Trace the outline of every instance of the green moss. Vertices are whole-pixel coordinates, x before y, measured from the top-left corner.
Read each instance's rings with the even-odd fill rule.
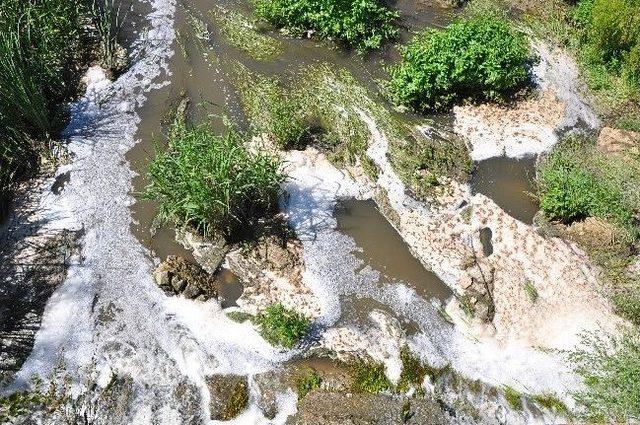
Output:
[[[296,385],[299,401],[303,398],[310,392],[315,389],[320,388],[322,382],[322,378],[320,376],[316,371],[310,369],[296,379]]]
[[[567,406],[559,399],[555,395],[551,394],[541,394],[532,396],[533,400],[543,407],[559,415],[568,416],[570,412]]]
[[[247,408],[249,400],[249,394],[247,384],[243,381],[239,381],[234,387],[221,413],[221,420],[227,421],[235,418]]]
[[[378,363],[371,359],[364,360],[362,359],[357,359],[348,364],[352,379],[352,390],[356,392],[374,393],[379,393],[391,389],[391,384],[385,374],[385,367],[383,363]]]
[[[211,11],[210,15],[219,28],[221,33],[232,46],[243,51],[254,59],[264,61],[273,59],[283,52],[283,48],[281,42],[273,38],[259,32],[241,13],[223,8],[218,6]]]
[[[236,322],[241,323],[242,323],[249,320],[249,321],[253,320],[254,316],[250,314],[238,311],[232,311],[234,312],[230,312],[226,313],[228,318]]]
[[[404,393],[405,392],[412,388],[420,389],[427,373],[427,370],[419,358],[412,353],[407,346],[401,348],[400,357],[402,364],[402,371],[397,386],[397,391]]]
[[[518,391],[513,388],[509,386],[503,386],[503,393],[504,397],[508,403],[513,409],[518,410],[522,410],[522,404],[521,395]]]
[[[286,308],[280,304],[275,304],[268,307],[256,317],[255,322],[259,327],[260,333],[266,340],[272,344],[282,346],[286,348],[293,348],[298,341],[305,335],[310,326],[310,321],[304,316]]]
[[[533,284],[533,283],[528,280],[527,280],[524,285],[524,290],[527,295],[532,303],[536,302],[539,296],[537,290]]]

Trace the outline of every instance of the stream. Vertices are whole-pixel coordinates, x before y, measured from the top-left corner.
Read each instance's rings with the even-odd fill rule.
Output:
[[[283,53],[270,61],[257,61],[229,44],[210,16],[211,0],[151,0],[136,5],[126,37],[136,61],[115,83],[94,70],[85,97],[73,106],[74,119],[67,130],[74,161],[61,167],[51,187],[58,200],[44,205],[52,227],[84,230],[82,260],[71,265],[66,282],[49,299],[32,353],[18,373],[13,388],[25,388],[34,374],[54,381],[62,372],[71,379],[68,390],[88,420],[113,417],[114,423],[209,423],[209,375],[248,375],[251,396],[248,409],[234,420],[239,424],[283,424],[296,410],[296,396],[291,390],[277,392],[278,414],[266,419],[258,405],[253,377],[298,362],[298,350],[280,351],[267,343],[249,322],[238,323],[229,319],[223,310],[234,307],[244,288],[238,277],[226,268],[219,275],[222,301],[197,302],[178,297],[167,297],[152,280],[153,268],[171,254],[194,260],[193,254],[177,242],[171,226],[155,226],[156,205],[143,199],[147,167],[157,147],[166,146],[165,131],[182,99],[191,99],[186,114],[192,121],[211,120],[216,131],[225,131],[225,116],[244,130],[250,128],[232,82],[233,64],[239,62],[255,73],[285,78],[309,64],[326,63],[349,70],[361,85],[377,93],[376,79],[384,77],[384,68],[399,56],[392,46],[364,57],[338,49],[324,42],[269,34],[281,43]],[[288,196],[282,207],[303,248],[305,280],[320,303],[318,328],[344,327],[371,328],[372,311],[381,311],[401,324],[409,345],[426,361],[438,367],[450,365],[466,377],[496,386],[513,385],[533,391],[562,391],[574,383],[564,364],[540,351],[476,343],[458,331],[442,311],[455,297],[448,277],[431,270],[415,256],[394,225],[383,215],[367,190],[323,158],[311,163],[307,152],[293,151],[287,157],[291,175],[283,186]],[[477,162],[470,183],[470,192],[486,195],[515,219],[531,225],[538,203],[531,197],[535,158],[516,159],[500,157]],[[403,41],[416,29],[445,26],[454,15],[420,1],[398,0],[394,6],[402,12]],[[546,418],[534,409],[504,412],[508,405],[502,401],[500,420],[519,423]],[[118,411],[99,395],[115,386],[126,393],[126,412]],[[249,1],[219,0],[215,6],[250,14]],[[380,166],[388,183],[404,195],[404,186]],[[407,201],[401,206],[430,214],[425,206]],[[386,153],[373,146],[368,155],[383,162]],[[384,359],[388,370],[399,372],[396,358]],[[408,124],[424,119],[405,113]],[[429,121],[447,123],[451,119],[434,116]]]

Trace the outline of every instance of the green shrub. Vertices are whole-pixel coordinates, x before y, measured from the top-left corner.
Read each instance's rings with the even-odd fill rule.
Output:
[[[257,16],[280,28],[286,28],[298,33],[308,30],[315,30],[322,37],[339,40],[361,52],[380,47],[384,42],[397,36],[398,32],[394,23],[400,14],[390,10],[380,0],[254,0]]]
[[[322,382],[322,379],[318,373],[311,369],[301,376],[296,380],[296,384],[298,395],[299,400],[303,399],[308,393],[315,389],[319,388]]]
[[[218,232],[227,237],[246,236],[260,219],[267,217],[277,211],[280,185],[285,176],[280,172],[281,161],[270,155],[258,152],[254,154],[244,147],[242,135],[232,131],[224,135],[216,135],[208,125],[188,126],[183,120],[177,119],[172,125],[168,133],[169,147],[167,151],[159,151],[149,167],[150,183],[144,193],[145,199],[158,201],[160,223],[170,221],[180,225],[190,226],[203,234],[208,235]]]
[[[573,138],[563,142],[543,160],[539,167],[537,179],[541,210],[550,218],[568,223],[574,220],[591,216],[609,220],[635,233],[634,224],[634,214],[640,204],[637,186],[640,181],[637,174],[640,165],[636,162],[626,161],[614,156],[600,154],[593,145],[580,138]]]
[[[572,352],[570,356],[576,367],[576,371],[584,380],[586,390],[579,392],[575,395],[576,401],[585,408],[586,419],[596,422],[623,422],[640,420],[640,336],[636,329],[617,337],[599,334],[589,334],[584,336],[583,344],[584,348]]]
[[[352,382],[352,387],[354,392],[378,393],[391,389],[391,384],[386,376],[384,364],[376,362],[371,359],[356,359],[349,364],[349,368],[351,372]]]
[[[410,43],[401,49],[402,62],[391,69],[390,91],[397,102],[419,111],[425,111],[443,109],[462,99],[469,98],[495,100],[501,100],[508,94],[524,86],[529,80],[527,64],[533,59],[525,36],[512,29],[506,20],[490,16],[468,18],[451,24],[443,30],[428,29],[416,35]]]
[[[270,343],[274,345],[279,345],[288,348],[293,348],[296,343],[306,334],[310,326],[310,321],[304,316],[286,308],[280,304],[275,304],[268,307],[256,317],[256,322],[259,326],[261,335]]]

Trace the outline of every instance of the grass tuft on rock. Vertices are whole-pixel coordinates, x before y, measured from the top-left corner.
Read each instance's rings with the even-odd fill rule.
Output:
[[[318,373],[312,369],[308,369],[301,377],[300,375],[296,380],[296,385],[298,396],[298,400],[302,399],[310,392],[321,387],[322,379]]]
[[[353,47],[360,52],[378,48],[385,42],[396,37],[399,34],[394,22],[399,16],[397,12],[390,10],[383,1],[374,0],[254,0],[256,16],[279,28],[285,28],[291,32],[300,35],[308,31],[315,31],[321,37],[340,41],[349,47]]]
[[[243,135],[233,131],[220,135],[216,134],[209,125],[190,126],[181,119],[175,119],[168,133],[168,150],[159,150],[149,167],[150,182],[144,193],[145,199],[158,201],[158,217],[161,222],[172,222],[181,226],[190,226],[205,235],[220,233],[229,239],[249,236],[260,220],[268,218],[277,212],[280,186],[285,176],[280,172],[281,161],[267,153],[249,151],[244,145]]]
[[[401,49],[402,62],[391,68],[390,92],[397,103],[421,112],[446,109],[455,103],[468,98],[482,100],[500,101],[529,83],[528,65],[533,59],[526,37],[514,30],[506,19],[493,16],[482,16],[463,19],[453,23],[441,30],[428,29],[418,33],[410,43]]]
[[[260,333],[269,343],[287,348],[293,348],[296,344],[308,331],[310,327],[310,322],[308,318],[292,310],[286,308],[280,304],[275,304],[268,307],[262,312],[256,316],[255,321],[259,328]]]

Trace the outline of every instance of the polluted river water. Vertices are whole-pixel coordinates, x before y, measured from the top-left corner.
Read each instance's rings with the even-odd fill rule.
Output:
[[[53,225],[85,230],[84,261],[72,264],[67,280],[50,300],[32,354],[18,374],[15,386],[25,386],[34,373],[53,380],[60,364],[71,378],[70,394],[87,404],[98,403],[87,415],[93,420],[110,412],[108,404],[91,401],[92,397],[124,376],[131,396],[128,409],[117,419],[130,423],[209,423],[209,375],[248,375],[250,394],[247,410],[234,420],[237,424],[284,423],[296,410],[296,395],[291,389],[277,393],[277,416],[267,419],[258,405],[253,376],[296,363],[297,350],[282,351],[266,343],[249,322],[239,323],[230,320],[222,309],[234,307],[243,289],[236,276],[226,270],[219,274],[224,302],[198,302],[165,295],[152,280],[154,266],[171,254],[193,260],[192,254],[176,241],[173,228],[155,225],[156,206],[140,196],[148,182],[145,171],[157,147],[164,148],[166,127],[183,99],[189,99],[186,116],[193,121],[211,120],[218,131],[224,131],[227,117],[241,129],[250,128],[232,81],[234,63],[240,62],[254,72],[285,77],[307,65],[322,63],[349,70],[362,86],[375,90],[375,79],[384,75],[384,66],[397,56],[391,48],[365,58],[314,40],[301,40],[270,34],[283,45],[282,53],[271,61],[256,61],[228,43],[211,16],[212,3],[204,0],[153,0],[140,13],[140,28],[131,34],[131,47],[140,59],[114,83],[94,70],[86,95],[74,108],[74,119],[68,129],[74,162],[60,169],[55,189],[61,200],[58,205],[48,205]],[[563,363],[541,351],[474,342],[457,330],[443,311],[455,299],[448,280],[432,272],[414,256],[400,235],[371,200],[373,194],[311,148],[311,152],[288,152],[286,160],[289,177],[282,187],[288,196],[282,207],[303,248],[305,282],[320,302],[319,329],[371,326],[373,310],[381,310],[404,325],[407,344],[427,363],[440,367],[448,365],[465,376],[496,386],[510,385],[538,392],[561,392],[575,383]],[[533,161],[499,158],[481,161],[471,181],[471,190],[488,196],[517,219],[530,224],[537,207],[528,196]],[[403,39],[418,28],[443,26],[453,18],[450,12],[423,6],[420,1],[400,0],[394,5],[402,12]],[[515,423],[546,419],[543,414],[511,409],[503,402],[501,416]],[[380,357],[392,378],[399,378],[399,359],[372,348],[370,355]],[[404,194],[404,187],[385,165],[384,155],[372,153],[389,182]],[[245,2],[226,0],[215,5],[247,14],[251,7]]]

